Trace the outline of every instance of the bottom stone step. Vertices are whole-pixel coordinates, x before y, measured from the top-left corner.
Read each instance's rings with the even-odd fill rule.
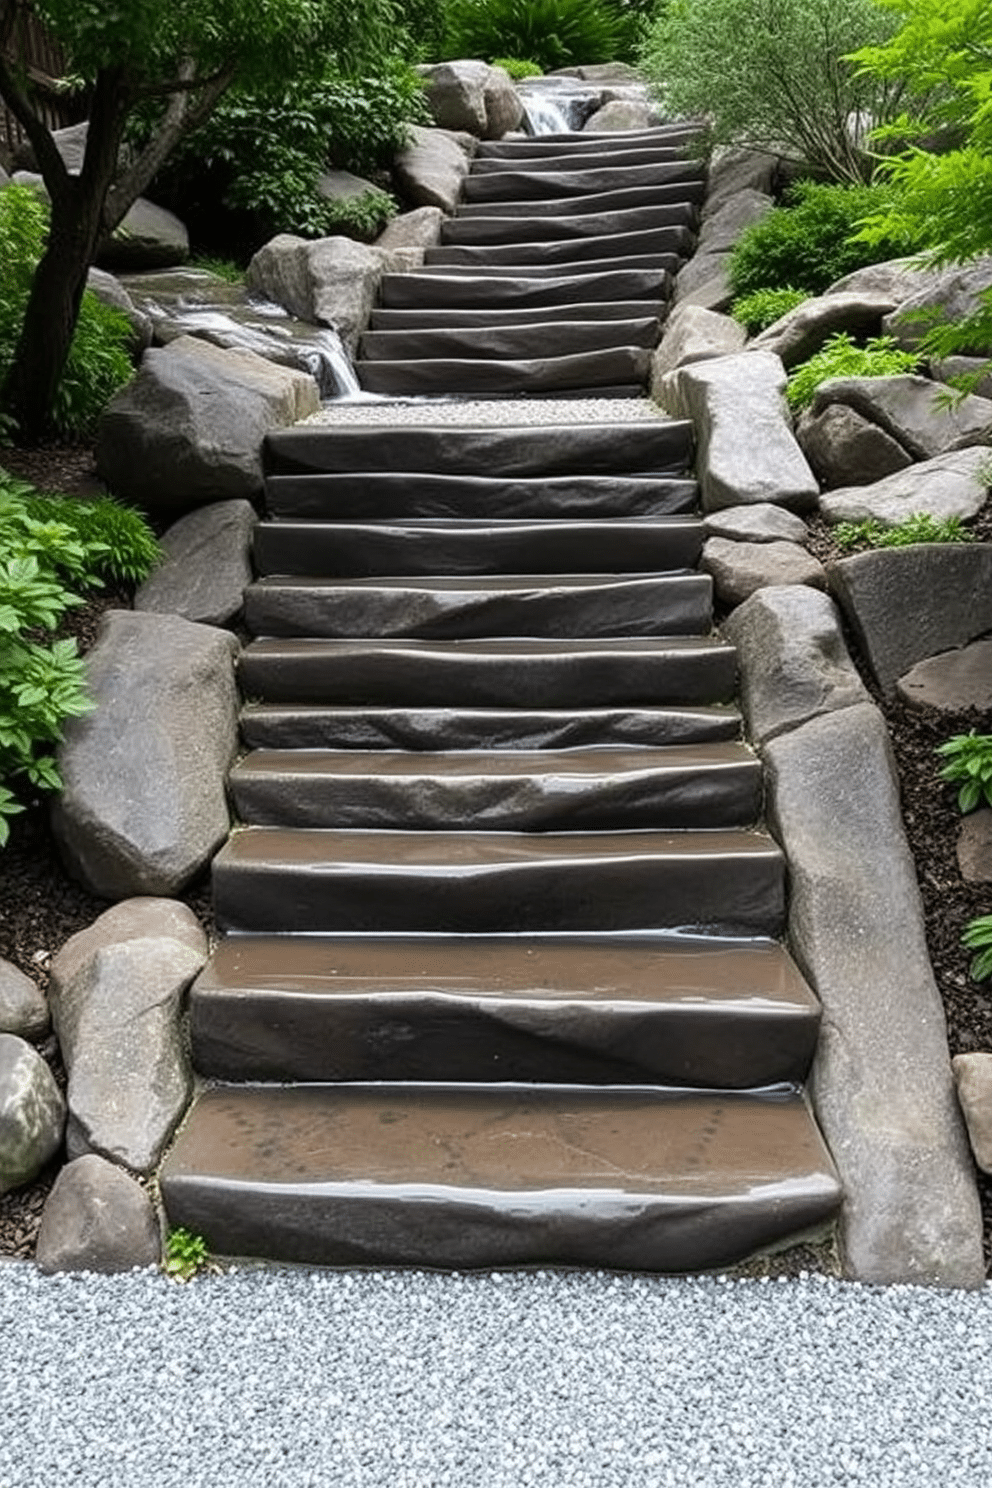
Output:
[[[541,1263],[682,1272],[722,1266],[830,1221],[841,1195],[828,1153],[801,1097],[790,1091],[718,1095],[643,1088],[594,1090],[570,1087],[312,1086],[217,1087],[200,1096],[161,1172],[161,1191],[170,1223],[203,1234],[214,1253],[312,1264],[483,1267]]]

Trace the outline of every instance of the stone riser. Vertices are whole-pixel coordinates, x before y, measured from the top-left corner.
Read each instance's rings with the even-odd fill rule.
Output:
[[[417,272],[385,275],[380,283],[380,303],[384,308],[411,309],[433,308],[472,309],[534,307],[569,305],[582,301],[619,301],[642,300],[653,306],[667,300],[671,291],[671,274],[665,267],[629,268],[625,266],[609,272],[590,270],[579,272],[563,268],[560,273],[528,275],[525,268],[519,274],[461,275],[456,270],[446,273]]]
[[[648,250],[636,254],[606,254],[592,258],[582,257],[542,262],[529,261],[490,265],[471,261],[425,263],[416,270],[417,277],[425,281],[434,278],[445,280],[476,281],[483,290],[487,287],[495,296],[505,280],[551,280],[592,278],[632,271],[665,274],[669,276],[663,297],[668,298],[673,287],[671,280],[679,271],[685,260],[679,253]]]
[[[612,146],[608,138],[601,142],[590,135],[585,149],[559,152],[550,149],[547,153],[513,157],[475,154],[470,171],[474,177],[513,170],[524,170],[528,173],[572,173],[580,171],[625,170],[634,167],[658,166],[668,168],[681,166],[690,169],[695,169],[680,144],[644,142],[628,142],[620,136]]]
[[[642,202],[657,201],[655,193],[660,186],[676,190],[681,201],[699,201],[705,193],[705,177],[696,165],[677,162],[670,164],[656,164],[613,168],[608,166],[572,170],[567,167],[554,171],[531,171],[528,164],[488,174],[468,175],[463,186],[464,201],[472,204],[578,198],[621,191],[643,192]]]
[[[382,395],[498,395],[513,396],[540,392],[584,394],[587,389],[597,387],[614,389],[623,385],[643,390],[650,372],[651,351],[640,347],[621,347],[569,356],[526,360],[464,360],[452,359],[356,362],[355,369],[363,390]]]
[[[474,201],[465,199],[456,209],[456,217],[483,216],[487,217],[584,216],[663,205],[700,205],[706,194],[701,185],[684,183],[597,187],[590,181],[586,188],[587,194],[556,197]]]
[[[503,331],[538,325],[620,321],[638,321],[648,318],[656,319],[660,325],[668,312],[667,304],[652,305],[642,300],[620,300],[554,305],[483,310],[470,308],[374,309],[368,323],[371,331],[433,331],[487,329]]]
[[[599,352],[621,346],[653,349],[658,339],[661,324],[656,316],[647,315],[632,321],[540,322],[528,325],[486,328],[475,327],[365,332],[361,339],[359,348],[361,361],[400,361],[439,357],[451,359],[529,359],[542,356],[552,344],[557,358],[583,353]]]
[[[477,159],[502,158],[521,161],[551,153],[565,160],[573,153],[588,153],[591,141],[604,141],[605,136],[583,131],[568,131],[560,134],[541,136],[504,138],[492,141],[480,141],[477,148]],[[689,150],[701,137],[699,128],[683,125],[660,125],[638,130],[623,131],[620,147],[659,145]]]
[[[551,266],[555,264],[570,267],[589,260],[625,260],[645,255],[672,255],[676,261],[691,254],[695,237],[687,227],[674,225],[624,233],[577,237],[562,241],[537,241],[487,246],[469,246],[461,244],[444,244],[427,250],[425,260],[426,265],[466,265],[483,272],[508,266]],[[673,271],[673,265],[669,262],[666,266]]]
[[[584,240],[633,233],[641,234],[668,228],[679,228],[694,233],[698,225],[698,209],[694,204],[678,202],[619,211],[568,216],[538,215],[530,218],[499,216],[497,206],[492,217],[478,215],[458,216],[446,219],[441,223],[440,244],[471,247],[559,243],[580,243]]]

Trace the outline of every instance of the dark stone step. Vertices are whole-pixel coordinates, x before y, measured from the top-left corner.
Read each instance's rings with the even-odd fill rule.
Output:
[[[290,574],[359,577],[376,575],[589,573],[597,566],[610,573],[655,572],[694,567],[699,560],[704,529],[697,518],[661,518],[618,521],[512,521],[482,520],[343,523],[263,522],[254,531],[254,565],[260,575]]]
[[[267,472],[277,474],[340,472],[354,479],[365,472],[391,472],[464,476],[532,477],[613,475],[628,477],[639,472],[675,472],[686,467],[692,456],[692,422],[661,418],[620,424],[604,423],[521,426],[466,426],[312,425],[273,430],[266,437],[264,449]]]
[[[686,202],[613,212],[581,215],[520,217],[468,215],[445,219],[441,225],[441,244],[446,245],[478,245],[562,241],[581,241],[585,239],[644,232],[674,227],[694,231],[698,221],[698,209]]]
[[[205,1078],[265,1081],[519,1081],[543,1084],[634,1083],[741,1089],[804,1079],[815,1047],[821,1008],[784,949],[774,942],[664,936],[339,938],[225,937],[190,991],[190,1023],[194,1066]]]
[[[691,512],[698,506],[698,487],[692,479],[649,475],[624,477],[610,475],[508,478],[476,476],[369,473],[358,477],[340,474],[271,475],[266,482],[267,506],[272,516],[327,521],[420,517],[437,518],[551,519],[555,520],[648,517]]]
[[[362,336],[359,350],[362,361],[408,361],[433,358],[482,360],[486,359],[529,360],[537,356],[558,357],[625,347],[654,348],[659,337],[660,323],[656,316],[643,316],[635,320],[613,321],[568,321],[486,328],[482,327],[401,331],[369,331]]]
[[[369,320],[369,329],[373,331],[434,331],[482,329],[491,327],[495,330],[515,330],[522,326],[599,322],[642,320],[646,317],[658,320],[659,324],[668,313],[668,305],[648,305],[642,300],[599,300],[591,303],[537,306],[529,309],[525,306],[500,310],[445,310],[434,307],[423,310],[373,310]]]
[[[490,308],[568,304],[600,300],[613,301],[645,300],[655,304],[669,298],[672,277],[666,269],[641,268],[551,276],[466,276],[455,273],[441,275],[423,272],[384,275],[380,284],[380,302],[383,308]]]
[[[717,706],[689,708],[630,707],[567,709],[412,707],[334,707],[254,704],[242,709],[241,734],[249,747],[295,749],[299,748],[443,750],[452,749],[566,749],[593,746],[664,746],[738,739],[742,721],[734,708]]]
[[[453,933],[600,931],[647,929],[709,930],[729,934],[779,936],[784,916],[784,859],[771,839],[750,831],[710,831],[605,833],[417,832],[251,827],[234,832],[213,861],[213,895],[219,928],[246,933],[438,932]]]
[[[577,196],[551,196],[541,199],[463,201],[456,207],[457,218],[475,215],[489,217],[515,217],[592,215],[668,204],[699,205],[705,198],[704,187],[679,183],[669,184],[659,183],[652,186],[615,186],[603,190],[589,185],[588,194]]]
[[[269,639],[250,642],[241,653],[239,668],[243,693],[247,700],[276,703],[379,705],[410,707],[464,707],[576,708],[624,705],[704,705],[729,701],[735,693],[737,653],[721,639],[678,638],[602,640],[351,641],[308,639]]]
[[[462,187],[464,200],[470,203],[512,202],[572,198],[623,190],[643,192],[639,205],[658,200],[654,194],[660,186],[674,188],[681,194],[674,199],[701,201],[705,193],[706,173],[695,163],[679,161],[638,166],[604,166],[573,170],[566,164],[557,171],[532,171],[527,164],[492,173],[467,176]]]
[[[610,137],[588,135],[586,149],[511,157],[476,154],[470,169],[471,177],[478,177],[511,170],[532,173],[553,173],[628,169],[632,167],[668,167],[680,165],[693,170],[699,169],[680,145],[663,142],[629,143],[624,136],[616,136],[613,143]]]
[[[634,255],[617,253],[610,257],[588,259],[581,257],[560,262],[491,264],[483,263],[426,263],[416,271],[418,276],[446,279],[475,277],[481,281],[493,279],[552,279],[621,273],[628,270],[654,271],[672,276],[678,273],[684,261],[684,256],[677,253],[650,250]]]
[[[405,1265],[464,1268],[559,1264],[668,1272],[719,1267],[832,1220],[842,1195],[830,1157],[801,1097],[793,1093],[681,1093],[653,1089],[373,1086],[217,1087],[200,1095],[161,1172],[161,1189],[169,1223],[207,1236],[215,1254],[332,1265]]]
[[[625,259],[645,254],[655,256],[663,254],[684,258],[693,251],[694,235],[686,226],[667,226],[616,233],[603,232],[595,236],[574,237],[562,240],[541,240],[478,246],[449,243],[426,249],[425,262],[428,266],[461,264],[482,270],[515,265],[574,265],[583,261]],[[672,262],[664,265],[673,271]]]
[[[569,393],[581,397],[586,389],[631,386],[643,391],[648,381],[652,353],[649,348],[622,346],[564,356],[514,360],[440,358],[436,359],[356,362],[355,370],[363,390],[380,395],[524,396],[540,392]]]
[[[476,159],[501,158],[522,160],[551,153],[566,159],[569,155],[587,153],[591,142],[611,137],[589,131],[571,131],[552,135],[530,136],[506,136],[498,140],[478,142]],[[680,147],[688,153],[702,137],[699,128],[679,124],[654,126],[638,130],[623,131],[622,139],[626,146],[661,145]]]
[[[563,575],[359,578],[269,577],[252,584],[245,591],[245,625],[253,635],[270,637],[415,638],[453,641],[505,636],[590,638],[704,634],[712,629],[712,580],[706,573],[645,575]]]

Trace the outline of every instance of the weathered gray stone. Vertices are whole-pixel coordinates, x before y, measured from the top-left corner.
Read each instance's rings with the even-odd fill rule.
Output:
[[[804,585],[763,588],[742,604],[724,624],[724,635],[737,647],[740,660],[742,703],[750,737],[758,746],[823,714],[869,702],[870,697],[853,664],[844,642],[838,611],[828,596]]]
[[[140,1267],[157,1266],[161,1259],[161,1236],[158,1218],[148,1193],[131,1175],[94,1153],[73,1160],[60,1172],[44,1206],[36,1245],[35,1262],[43,1275],[81,1271],[114,1274]]]
[[[328,200],[355,200],[376,189],[374,183],[345,170],[328,170],[321,173],[317,182],[317,192]]]
[[[666,323],[662,340],[652,359],[651,382],[652,396],[656,396],[661,377],[681,366],[712,357],[732,354],[742,350],[747,339],[745,329],[729,316],[721,315],[692,304],[682,304],[673,310]]]
[[[987,472],[991,454],[986,448],[970,448],[907,467],[869,485],[846,487],[826,492],[820,498],[821,515],[830,523],[873,519],[889,526],[897,525],[912,514],[925,513],[939,520],[955,517],[966,520],[981,510],[987,498]]]
[[[809,535],[806,523],[799,517],[783,508],[765,504],[731,508],[707,516],[704,521],[705,530],[709,536],[733,539],[738,542],[767,543],[778,541],[803,544]]]
[[[771,197],[779,167],[779,157],[771,154],[732,147],[719,147],[714,151],[710,161],[706,202],[702,214],[704,219],[716,213],[728,199],[744,190],[756,190]]]
[[[981,808],[963,819],[959,832],[956,845],[956,853],[959,869],[964,880],[973,883],[992,883],[992,808]]]
[[[675,281],[674,299],[677,304],[695,305],[721,313],[731,305],[734,296],[730,285],[729,272],[730,256],[728,252],[698,253],[680,269]]]
[[[53,130],[52,138],[68,172],[74,176],[81,172],[85,154],[89,125],[84,122]],[[30,140],[26,138],[18,144],[13,153],[13,165],[16,171],[38,172],[38,162],[34,147]]]
[[[948,401],[945,387],[919,375],[905,374],[883,377],[858,377],[830,379],[817,388],[811,406],[814,417],[832,404],[843,403],[882,428],[918,460],[925,460],[954,451],[992,443],[992,401],[972,395]]]
[[[231,634],[174,616],[108,611],[87,661],[89,690],[96,706],[92,714],[69,721],[58,756],[65,789],[53,802],[53,826],[68,868],[94,894],[114,900],[139,894],[175,894],[202,870],[228,834],[229,822],[224,780],[237,744],[237,698],[233,670],[238,644]]]
[[[241,615],[245,588],[252,581],[251,556],[252,536],[257,519],[253,506],[245,500],[216,503],[188,514],[170,527],[161,540],[165,560],[137,590],[134,601],[135,610],[179,615],[188,620],[213,625],[227,625]]]
[[[426,101],[436,124],[442,129],[466,132],[479,138],[498,139],[508,132],[519,128],[524,116],[524,109],[511,80],[504,70],[481,61],[466,59],[437,64],[421,65],[417,70],[425,80]]]
[[[398,154],[393,163],[393,172],[400,193],[413,207],[434,206],[447,213],[454,213],[475,145],[473,137],[465,134],[413,126],[410,130],[411,141]]]
[[[381,251],[391,253],[397,250],[425,250],[439,241],[441,223],[444,219],[444,212],[436,206],[424,206],[397,216],[388,223],[376,241],[375,247]]]
[[[33,1180],[60,1148],[65,1120],[65,1103],[47,1064],[28,1042],[11,1034],[0,1033],[0,1196]]]
[[[750,350],[768,350],[779,356],[788,370],[820,351],[829,337],[839,332],[846,332],[858,338],[880,335],[883,316],[891,309],[891,299],[885,295],[878,295],[831,292],[825,295],[803,301],[749,341]]]
[[[826,489],[870,484],[913,465],[912,458],[900,444],[882,429],[845,404],[830,404],[816,416],[807,409],[796,423],[796,438],[816,476]]]
[[[589,83],[610,84],[637,83],[641,81],[641,75],[635,67],[627,63],[614,61],[594,64],[585,64],[553,70],[547,75],[552,76],[574,76]]]
[[[209,503],[227,499],[260,500],[263,487],[260,447],[268,430],[293,423],[319,409],[319,393],[315,379],[300,371],[278,366],[250,352],[225,350],[188,335],[146,353],[136,377],[112,399],[100,421],[96,459],[100,473],[117,496],[159,516],[172,517]]]
[[[608,133],[648,129],[658,122],[656,111],[648,101],[634,98],[614,98],[607,101],[589,117],[582,127],[584,132],[597,133]]]
[[[921,267],[915,258],[901,258],[864,266],[837,280],[824,292],[828,295],[839,294],[864,295],[889,299],[892,311],[914,295],[932,288],[941,280],[944,271]]]
[[[203,931],[186,907],[147,899],[114,908],[68,942],[52,962],[51,995],[53,1016],[69,1078],[67,1148],[71,1158],[93,1150],[137,1172],[151,1172],[184,1111],[193,1085],[180,1024],[183,993],[206,961],[207,947]]]
[[[941,360],[931,360],[927,365],[927,371],[934,380],[947,384],[957,379],[981,374],[980,379],[971,389],[977,396],[992,400],[992,364],[987,357],[952,356]]]
[[[992,639],[974,641],[957,649],[943,652],[921,661],[897,680],[897,694],[908,703],[953,713],[969,709],[992,710]]]
[[[714,254],[731,250],[745,230],[761,221],[774,206],[772,199],[764,192],[751,188],[745,188],[727,196],[718,208],[707,213],[702,225],[699,237],[698,252],[705,254]]]
[[[934,282],[899,302],[898,308],[884,321],[884,330],[907,349],[916,349],[930,329],[937,325],[966,318],[980,308],[983,294],[992,286],[992,257],[983,257],[964,265],[942,271]],[[982,344],[967,349],[980,356],[986,349]]]
[[[992,1053],[974,1052],[955,1056],[952,1062],[958,1097],[976,1164],[984,1173],[992,1173]]]
[[[791,950],[823,1002],[824,1015],[811,1086],[815,1110],[843,1182],[842,1240],[847,1274],[863,1282],[978,1287],[984,1282],[981,1215],[969,1153],[953,1087],[942,1004],[930,968],[913,863],[903,831],[898,786],[883,718],[873,706],[865,704],[826,714],[770,741],[764,752],[769,775],[769,819],[787,854],[791,879],[789,930]]]
[[[777,540],[757,542],[737,541],[721,537],[710,537],[704,544],[700,566],[713,577],[715,595],[719,602],[731,607],[742,603],[757,591],[769,586],[802,585],[824,588],[826,584],[825,570],[816,558],[795,543]]]
[[[333,327],[351,352],[366,326],[386,264],[386,256],[376,248],[337,236],[311,241],[282,233],[261,248],[250,261],[246,279],[248,287],[281,305],[300,319]]]
[[[92,267],[87,274],[87,286],[102,303],[121,312],[127,318],[132,330],[132,354],[137,356],[152,343],[153,329],[150,317],[137,308],[122,284],[115,276],[103,270]]]
[[[143,198],[137,198],[114,233],[99,245],[95,261],[98,267],[115,273],[153,270],[185,263],[189,256],[189,238],[185,226],[173,213]],[[13,176],[14,183],[29,187],[47,202],[48,194],[42,175],[33,172],[17,171]]]
[[[33,980],[8,961],[0,957],[0,1034],[10,1034],[26,1040],[36,1041],[46,1036],[50,1025],[50,1017],[46,999]]]
[[[704,511],[709,512],[736,505],[768,503],[801,511],[811,509],[819,497],[819,486],[794,437],[784,394],[786,376],[780,360],[768,353],[746,353],[710,359],[677,369],[665,379],[661,393],[668,412],[694,421],[698,453],[697,459]]]
[[[828,581],[856,635],[878,683],[885,693],[891,694],[898,678],[923,659],[960,646],[992,630],[992,544],[920,544],[858,553],[828,565]]]

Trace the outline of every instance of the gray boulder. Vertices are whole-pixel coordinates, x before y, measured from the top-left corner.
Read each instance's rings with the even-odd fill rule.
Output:
[[[694,420],[703,506],[706,513],[733,506],[769,503],[802,511],[811,509],[819,497],[819,486],[794,437],[791,420],[784,397],[786,377],[780,360],[768,353],[746,353],[714,358],[680,368],[665,379],[661,392],[668,413]]]
[[[984,448],[969,448],[905,468],[868,485],[847,487],[823,493],[820,499],[820,513],[829,522],[876,520],[888,526],[897,525],[912,514],[925,513],[939,520],[955,517],[967,520],[981,510],[987,498],[990,452]]]
[[[402,214],[394,218],[387,224],[374,245],[381,252],[392,253],[398,250],[424,250],[438,243],[444,214],[440,208],[433,206],[424,206]]]
[[[789,370],[820,350],[829,337],[839,332],[846,332],[860,339],[880,335],[883,316],[892,308],[889,296],[832,292],[802,302],[754,337],[749,343],[750,350],[768,350],[779,356]]]
[[[745,188],[727,196],[718,208],[707,213],[701,227],[697,251],[704,254],[714,254],[731,250],[745,230],[759,222],[772,210],[774,203],[767,194],[753,188]]]
[[[137,894],[174,895],[204,869],[230,829],[224,783],[237,741],[237,696],[233,669],[239,645],[231,634],[170,615],[108,611],[87,661],[89,690],[96,706],[92,713],[69,722],[58,756],[65,789],[53,802],[52,823],[67,867],[94,895],[117,900]]]
[[[88,271],[87,286],[102,303],[121,312],[127,319],[132,329],[132,355],[138,357],[152,343],[153,329],[151,318],[136,307],[120,280],[106,271],[93,267]]]
[[[606,102],[589,117],[582,127],[584,133],[608,133],[630,131],[640,131],[653,127],[658,121],[656,110],[646,99],[628,98],[614,98]]]
[[[157,1266],[161,1259],[161,1239],[159,1221],[148,1193],[134,1178],[96,1154],[87,1154],[69,1163],[61,1171],[45,1203],[37,1239],[35,1261],[42,1274],[81,1271],[114,1274],[140,1267]]]
[[[814,417],[833,404],[844,404],[883,429],[917,460],[927,460],[953,451],[992,443],[992,401],[972,395],[949,401],[944,387],[921,375],[903,374],[883,377],[831,378],[816,389],[811,406]]]
[[[912,458],[899,443],[882,429],[846,405],[837,403],[828,405],[817,415],[806,409],[796,424],[796,438],[814,473],[826,489],[871,484],[912,465]]]
[[[984,293],[992,287],[992,257],[984,257],[962,266],[945,270],[928,286],[900,301],[898,307],[884,322],[884,330],[906,349],[916,349],[933,325],[963,319],[980,309]],[[986,351],[985,345],[977,345],[971,349],[978,356]]]
[[[859,553],[828,565],[828,580],[857,638],[879,686],[890,696],[899,677],[923,659],[960,646],[992,630],[992,544],[919,544]]]
[[[0,1196],[33,1180],[60,1148],[65,1122],[65,1102],[47,1064],[29,1043],[11,1034],[0,1034]]]
[[[147,352],[135,378],[112,399],[100,420],[96,460],[101,475],[116,495],[154,514],[169,518],[209,503],[227,499],[260,500],[263,488],[261,448],[268,430],[294,423],[319,409],[319,392],[314,378],[302,372],[278,366],[250,352],[221,349],[199,339],[184,335],[166,347]]]
[[[4,168],[0,164],[0,191],[10,183],[10,177]]]
[[[984,1052],[958,1054],[952,1062],[958,1097],[965,1120],[972,1150],[977,1165],[984,1173],[992,1173],[992,1054]]]
[[[328,170],[321,173],[317,182],[317,193],[328,200],[355,200],[377,189],[374,183],[345,170]]]
[[[902,258],[864,266],[837,280],[824,292],[828,295],[839,294],[866,295],[873,298],[881,297],[890,300],[890,310],[894,310],[913,296],[936,287],[945,271],[923,268],[915,258]]]
[[[652,358],[651,379],[652,396],[657,397],[661,378],[678,367],[712,357],[733,354],[743,349],[747,337],[743,327],[729,316],[721,315],[696,305],[686,303],[675,307],[666,323],[662,340]]]
[[[95,259],[97,266],[113,273],[144,271],[183,264],[189,258],[189,238],[184,224],[173,213],[143,198],[137,198],[114,233],[100,244]],[[16,184],[28,186],[47,202],[48,194],[42,175],[33,172],[16,171],[13,178]]]
[[[766,587],[744,602],[724,624],[724,635],[739,650],[742,700],[749,735],[758,746],[825,713],[871,701],[846,648],[837,609],[828,596],[806,586]]]
[[[919,662],[898,679],[896,691],[903,700],[913,705],[956,714],[967,709],[992,710],[992,638],[971,642],[954,650],[942,652]]]
[[[413,207],[434,206],[449,214],[455,210],[475,147],[475,138],[469,134],[413,126],[410,130],[410,141],[397,155],[393,164],[393,173],[400,194]]]
[[[947,384],[961,378],[980,375],[980,379],[971,390],[980,397],[992,400],[992,362],[986,357],[953,356],[939,360],[931,360],[927,366],[928,373],[934,380]]]
[[[25,1040],[36,1041],[47,1036],[50,1024],[50,1017],[46,999],[33,980],[8,961],[0,957],[0,1034],[11,1034]]]
[[[421,65],[417,70],[425,80],[426,101],[437,126],[445,130],[462,131],[482,139],[498,139],[508,132],[519,128],[524,116],[524,109],[511,80],[504,70],[476,60],[458,60],[439,64]]]
[[[366,327],[387,262],[382,252],[370,246],[337,236],[312,241],[283,233],[270,241],[251,259],[246,278],[248,287],[283,306],[298,318],[334,328],[352,353]]]
[[[992,884],[992,808],[982,808],[965,817],[960,827],[956,844],[956,854],[959,870],[966,883]]]
[[[220,626],[234,622],[242,612],[245,587],[252,581],[251,556],[252,537],[257,518],[253,507],[247,501],[229,501],[206,506],[180,519],[162,537],[164,561],[139,588],[133,601],[135,610],[178,615],[191,621]]]
[[[703,570],[711,574],[717,599],[721,604],[730,607],[740,604],[756,592],[768,586],[801,585],[824,588],[826,584],[825,570],[818,560],[797,544],[786,541],[755,542],[737,541],[721,537],[710,537],[704,544],[701,563]]]
[[[729,279],[730,254],[726,252],[711,253],[698,251],[679,271],[675,278],[674,297],[675,303],[695,305],[717,312],[722,312],[729,308],[734,298]]]
[[[765,543],[780,541],[803,544],[809,535],[806,523],[799,517],[783,508],[765,504],[725,509],[707,516],[704,521],[705,530],[709,536],[733,539],[738,542]]]
[[[203,930],[189,910],[169,901],[142,899],[114,907],[69,941],[52,961],[51,992],[53,1018],[69,1077],[67,1148],[71,1159],[92,1150],[141,1174],[153,1170],[188,1103],[192,1086],[181,1021],[183,996],[208,956]]]
[[[702,213],[704,220],[718,212],[727,200],[743,191],[754,190],[771,197],[781,162],[776,155],[733,147],[722,146],[715,149],[710,159],[706,201]]]
[[[764,751],[769,783],[769,820],[787,855],[790,875],[789,941],[793,953],[823,1003],[824,1015],[810,1089],[816,1113],[843,1181],[842,1240],[846,1272],[854,1279],[873,1284],[913,1283],[980,1288],[984,1281],[981,1214],[969,1153],[953,1087],[942,1004],[931,971],[913,862],[904,836],[898,786],[884,721],[874,706],[865,704],[830,712],[770,741]]]
[[[69,174],[77,175],[82,171],[88,135],[89,124],[85,121],[51,131],[52,138]],[[38,162],[34,147],[30,140],[26,138],[17,145],[13,155],[13,166],[17,171],[38,172]],[[119,159],[126,164],[130,153],[125,149]]]

